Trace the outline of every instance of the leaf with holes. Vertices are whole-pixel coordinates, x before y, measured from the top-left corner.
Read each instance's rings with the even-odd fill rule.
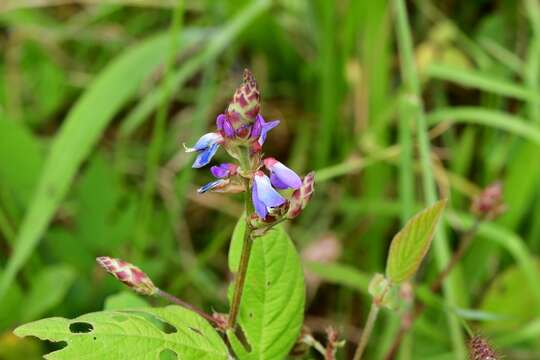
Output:
[[[430,207],[422,211],[409,220],[402,230],[393,238],[390,248],[387,262],[386,273],[387,277],[394,283],[400,283],[409,279],[414,275],[423,259],[428,251],[438,222],[443,212],[447,200],[441,200]]]
[[[208,322],[193,312],[178,306],[170,306],[163,308],[147,308],[118,311],[106,311],[87,314],[72,320],[56,317],[41,320],[20,326],[14,332],[18,337],[35,336],[41,339],[56,342],[66,342],[68,346],[44,356],[46,359],[57,360],[85,359],[114,360],[130,359],[151,360],[159,359],[161,355],[176,353],[179,359],[202,359],[215,360],[228,358],[227,348],[220,336],[211,326]],[[165,324],[171,331],[163,331],[151,322],[152,318]]]
[[[228,335],[233,350],[239,360],[264,359],[284,359],[296,341],[302,327],[305,298],[305,292],[303,272],[298,254],[291,240],[282,227],[278,226],[263,236],[255,239],[253,244],[247,272],[245,286],[239,312],[238,322],[249,345],[249,349],[245,348],[241,341],[230,331]],[[236,272],[238,265],[245,228],[245,219],[241,218],[234,232],[229,253],[229,266],[231,271]],[[231,285],[231,291],[235,285]]]

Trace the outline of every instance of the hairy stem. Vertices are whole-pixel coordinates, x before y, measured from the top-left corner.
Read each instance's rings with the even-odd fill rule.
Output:
[[[180,299],[173,295],[160,289],[157,289],[156,295],[165,299],[170,302],[181,306],[193,311],[213,324],[217,324],[217,321],[213,317],[197,307]]]
[[[380,309],[378,305],[374,302],[372,302],[366,323],[366,324],[362,332],[362,334],[354,356],[353,360],[360,360],[366,348],[377,318]]]
[[[245,193],[244,204],[245,208],[246,224],[239,267],[237,272],[233,297],[228,320],[228,328],[233,329],[236,327],[237,320],[246,277],[253,240],[252,237],[252,228],[248,221],[251,213],[253,212],[253,208],[251,200],[250,183],[248,179],[245,179],[244,183],[246,192]]]
[[[452,271],[462,258],[472,241],[482,221],[482,219],[477,218],[472,226],[462,235],[457,249],[454,253],[451,259],[446,266],[437,276],[430,287],[431,292],[436,293],[442,288],[444,281]],[[415,320],[422,314],[426,306],[424,303],[416,303],[413,314],[409,314],[410,318],[405,322],[403,323],[386,356],[385,355],[385,360],[389,360],[394,359],[404,337],[413,325]]]

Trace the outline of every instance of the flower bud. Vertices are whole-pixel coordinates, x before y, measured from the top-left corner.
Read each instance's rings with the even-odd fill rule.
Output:
[[[471,338],[469,342],[469,350],[470,360],[496,360],[500,359],[500,358],[495,351],[487,341],[482,337],[477,335]]]
[[[291,198],[289,202],[289,208],[286,217],[292,219],[298,216],[306,206],[310,199],[313,193],[314,189],[314,172],[310,172],[303,179],[301,187],[294,191]]]
[[[493,219],[504,212],[505,208],[505,205],[502,198],[502,182],[496,182],[483,189],[481,193],[474,198],[471,207],[471,212],[478,216],[484,217],[489,219]]]
[[[96,258],[97,263],[102,267],[110,274],[123,283],[137,292],[144,295],[154,295],[158,290],[149,277],[138,267],[132,264],[119,259],[104,256]]]
[[[387,308],[391,310],[395,310],[398,309],[400,301],[399,296],[399,288],[393,284],[383,275],[379,273],[376,273],[371,280],[369,284],[368,289],[369,294],[373,297],[373,302],[378,306]]]
[[[236,113],[240,115],[240,120],[245,124],[250,124],[254,122],[260,110],[261,105],[260,98],[260,93],[255,80],[251,72],[245,68],[243,76],[243,81],[240,87],[238,87],[233,96],[233,98],[228,107],[228,113]]]

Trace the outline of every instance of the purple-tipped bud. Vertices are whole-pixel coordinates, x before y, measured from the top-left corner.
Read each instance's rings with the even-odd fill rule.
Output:
[[[496,182],[486,187],[479,195],[474,198],[471,206],[471,210],[475,215],[483,217],[490,219],[493,219],[504,212],[506,207],[503,201],[502,194],[502,182]]]
[[[314,189],[314,172],[309,172],[304,178],[302,182],[302,186],[293,192],[292,196],[289,202],[289,208],[286,215],[287,218],[292,219],[298,216],[307,205],[313,193]]]
[[[242,84],[238,87],[233,96],[233,98],[228,107],[228,113],[235,113],[239,114],[242,122],[246,124],[250,124],[254,122],[260,110],[261,105],[260,94],[256,81],[251,72],[247,68],[244,71]]]
[[[154,295],[158,290],[149,277],[138,267],[132,264],[119,259],[104,256],[96,258],[97,263],[106,270],[106,271],[117,279],[137,292],[144,295]]]
[[[470,360],[499,360],[500,357],[487,341],[483,338],[479,336],[475,336],[470,339],[469,344],[469,352]]]
[[[211,170],[212,175],[217,178],[227,178],[236,175],[238,169],[238,165],[231,163],[223,163],[221,164],[216,166],[212,166],[210,170]]]

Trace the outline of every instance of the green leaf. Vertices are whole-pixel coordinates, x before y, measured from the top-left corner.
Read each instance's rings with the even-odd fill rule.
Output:
[[[505,317],[497,321],[492,321],[482,324],[482,328],[486,331],[508,331],[519,330],[529,321],[538,315],[538,309],[535,305],[535,299],[530,294],[530,290],[528,286],[524,286],[527,282],[527,277],[523,270],[514,265],[497,275],[485,293],[480,308],[483,311],[496,313]],[[540,262],[536,259],[536,277],[540,276]]]
[[[163,61],[163,55],[168,45],[168,38],[164,35],[159,35],[143,42],[127,50],[104,69],[70,111],[52,144],[48,157],[45,162],[37,188],[24,219],[17,237],[15,247],[0,281],[0,297],[1,299],[18,271],[24,264],[35,248],[65,195],[79,167],[92,150],[106,127],[115,115],[130,98],[134,96],[142,83]],[[184,32],[183,43],[189,43],[197,33],[192,32],[188,35]]]
[[[538,102],[540,98],[535,92],[504,79],[498,79],[490,75],[476,71],[466,70],[456,67],[439,64],[432,64],[426,69],[426,73],[429,77],[456,83],[465,87],[469,87],[478,89],[508,97]]]
[[[131,291],[122,291],[106,298],[104,308],[106,310],[113,310],[130,309],[135,308],[150,307],[147,301],[133,292]]]
[[[428,208],[415,215],[393,239],[390,248],[387,262],[386,275],[393,283],[400,283],[409,279],[414,275],[423,259],[428,251],[438,222],[443,212],[447,200],[441,200]]]
[[[46,355],[46,359],[55,360],[90,359],[109,360],[118,360],[131,359],[152,360],[159,359],[160,354],[173,352],[177,354],[179,359],[206,359],[210,360],[227,359],[227,348],[220,336],[209,323],[198,315],[184,308],[177,306],[169,306],[164,308],[144,309],[117,311],[106,311],[87,314],[72,320],[57,317],[41,320],[20,326],[14,332],[18,337],[35,336],[41,339],[56,342],[65,341],[68,345],[62,349]],[[169,325],[169,331],[162,331],[144,316],[149,316]]]
[[[233,349],[239,360],[254,359],[284,359],[297,339],[303,322],[305,295],[303,272],[299,258],[294,245],[282,226],[278,226],[263,236],[255,239],[252,248],[238,320],[251,350],[246,350],[235,335],[229,332],[228,336]],[[244,230],[245,226],[237,225],[233,236],[229,254],[229,265],[232,272],[236,271],[243,241]],[[244,218],[240,218],[239,224],[245,223]]]

